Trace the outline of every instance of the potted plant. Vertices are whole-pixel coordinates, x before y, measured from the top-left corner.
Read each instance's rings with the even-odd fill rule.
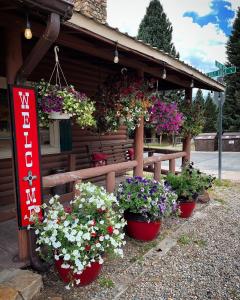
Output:
[[[104,188],[96,186],[90,183],[83,183],[76,185],[76,190],[79,195],[75,197],[68,207],[64,207],[59,201],[57,195],[50,199],[49,206],[43,204],[44,212],[44,216],[41,222],[36,215],[32,215],[31,217],[37,238],[38,250],[45,259],[54,259],[55,265],[60,277],[64,282],[68,283],[67,288],[74,285],[79,286],[85,285],[91,283],[98,275],[104,260],[104,256],[109,252],[118,255],[123,256],[122,246],[125,244],[124,237],[122,230],[125,225],[125,222],[119,209],[117,200],[113,194],[108,194]],[[43,254],[47,252],[47,256]]]
[[[199,177],[199,182],[198,195],[198,199],[197,197],[198,202],[202,203],[206,203],[210,201],[210,197],[208,191],[213,185],[216,178],[211,175],[208,175],[204,173],[200,172],[200,170],[196,169],[195,169]]]
[[[177,175],[170,173],[167,175],[166,180],[172,187],[175,192],[177,193],[179,206],[181,212],[179,217],[186,218],[191,216],[196,205],[196,202],[199,194],[202,190],[203,186],[205,186],[205,177],[202,177],[200,172],[198,169],[194,169],[193,163],[188,164],[190,165],[185,166],[181,173]]]
[[[147,241],[154,240],[160,231],[161,221],[164,217],[166,217],[177,211],[177,195],[172,190],[170,186],[162,181],[158,182],[152,179],[148,179],[136,176],[132,178],[128,178],[118,186],[117,192],[116,192],[120,207],[125,211],[124,215],[127,222],[126,231],[129,236],[138,240]]]
[[[95,110],[95,106],[94,102],[89,99],[86,95],[75,90],[73,86],[65,87],[61,87],[57,85],[52,85],[46,82],[42,79],[36,86],[37,93],[38,99],[38,110],[40,121],[40,126],[48,126],[51,120],[62,119],[69,119],[70,117],[74,118],[77,124],[83,128],[95,126],[96,124],[93,114]]]

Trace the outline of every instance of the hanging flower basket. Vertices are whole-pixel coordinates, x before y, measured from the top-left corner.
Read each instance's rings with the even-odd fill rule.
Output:
[[[57,271],[59,276],[63,282],[68,283],[72,282],[74,279],[74,285],[77,286],[84,286],[89,284],[96,280],[100,273],[102,268],[102,264],[99,264],[99,262],[94,262],[89,266],[87,266],[81,274],[73,273],[72,269],[68,268],[62,268],[63,261],[64,260],[60,259],[59,260],[55,260],[55,267]]]
[[[158,95],[155,95],[150,98],[153,103],[152,107],[149,109],[150,115],[150,122],[155,129],[158,134],[166,133],[167,134],[178,134],[181,127],[183,123],[183,115],[179,111],[176,103],[169,103],[161,100]]]
[[[49,82],[47,82],[42,79],[36,86],[37,93],[38,99],[38,110],[39,120],[40,126],[44,127],[49,125],[49,120],[55,120],[68,119],[72,116],[76,122],[81,128],[92,127],[96,126],[96,122],[93,116],[95,109],[95,103],[93,102],[83,93],[76,91],[74,87],[68,84],[68,83],[61,67],[57,53],[59,50],[57,46],[54,47],[55,57],[55,65],[49,80]],[[52,78],[56,78],[55,84],[51,83]],[[63,86],[60,79],[63,79],[64,84]]]
[[[58,112],[52,112],[48,114],[49,118],[49,119],[56,120],[63,120],[70,119],[71,115],[70,117],[70,114]]]

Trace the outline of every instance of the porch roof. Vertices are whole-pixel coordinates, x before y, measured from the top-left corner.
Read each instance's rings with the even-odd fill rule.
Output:
[[[116,28],[111,27],[107,24],[100,23],[80,13],[74,12],[72,18],[64,23],[65,26],[77,32],[102,42],[107,47],[103,49],[99,48],[96,48],[96,56],[98,56],[102,49],[106,53],[106,49],[111,50],[109,57],[109,60],[113,60],[113,55],[116,42],[119,52],[119,56],[120,60],[119,63],[128,66],[133,66],[133,56],[138,59],[135,63],[143,71],[153,76],[161,78],[164,67],[166,68],[167,74],[166,83],[171,83],[171,87],[168,84],[168,88],[189,88],[191,84],[192,80],[194,80],[194,87],[204,89],[216,91],[220,92],[225,90],[225,86],[217,81],[212,79],[193,67],[163,51],[158,49],[135,38],[130,36],[126,33],[122,33]]]

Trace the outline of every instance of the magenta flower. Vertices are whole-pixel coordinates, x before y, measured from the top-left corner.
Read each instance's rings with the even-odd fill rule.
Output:
[[[177,134],[179,131],[183,123],[183,115],[178,110],[177,104],[175,103],[167,103],[161,100],[155,96],[154,96],[150,99],[153,101],[153,105],[150,109],[150,122],[156,126],[156,130],[158,134],[164,133],[173,134]]]

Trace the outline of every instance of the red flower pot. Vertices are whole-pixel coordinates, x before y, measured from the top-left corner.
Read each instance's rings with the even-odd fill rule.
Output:
[[[184,202],[179,204],[179,207],[181,211],[180,216],[182,218],[189,218],[191,216],[196,205],[196,203],[194,202]]]
[[[145,221],[127,220],[127,222],[126,231],[129,236],[137,240],[146,241],[150,241],[155,239],[160,231],[161,222],[160,221],[152,222],[149,223]]]
[[[101,270],[102,266],[102,264],[100,264],[97,262],[93,262],[90,267],[86,267],[82,274],[74,274],[72,273],[72,269],[65,269],[61,267],[63,260],[59,259],[60,260],[55,260],[55,266],[58,272],[59,276],[62,280],[63,282],[68,283],[73,279],[80,279],[80,283],[76,286],[82,286],[87,285],[93,282],[98,276]]]

